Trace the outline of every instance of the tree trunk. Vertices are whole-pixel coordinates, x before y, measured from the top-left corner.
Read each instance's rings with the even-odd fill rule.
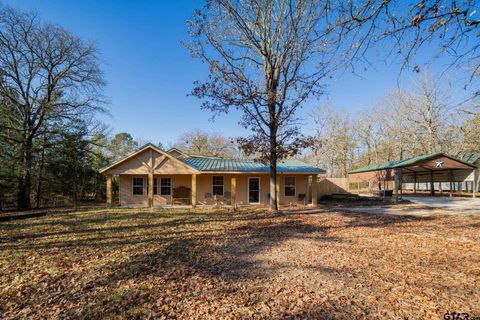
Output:
[[[78,176],[77,163],[75,162],[74,176],[73,183],[73,200],[74,210],[77,210],[78,206]],[[75,160],[76,162],[76,159]]]
[[[42,146],[42,151],[39,169],[38,172],[37,182],[36,201],[35,205],[37,209],[40,207],[42,188],[43,173],[45,158],[45,145],[46,141],[44,136],[44,142]]]
[[[277,161],[276,138],[276,130],[271,128],[270,137],[270,157],[269,162],[270,160],[270,211],[278,211],[277,200],[277,191],[276,187],[277,171]]]
[[[18,190],[17,201],[17,209],[22,210],[27,210],[31,209],[31,201],[30,197],[31,193],[31,177],[32,155],[32,147],[33,143],[32,138],[27,138],[25,142],[23,147],[22,158],[22,171],[19,178]]]

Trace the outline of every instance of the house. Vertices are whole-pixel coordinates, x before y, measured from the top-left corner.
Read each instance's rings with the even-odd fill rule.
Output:
[[[112,205],[112,176],[117,175],[119,180],[119,202],[121,206],[157,206],[182,204],[195,205],[223,204],[230,205],[268,205],[270,196],[269,167],[257,161],[249,159],[229,159],[196,155],[191,155],[175,148],[165,152],[152,144],[148,144],[124,158],[100,170],[107,178],[107,203]],[[297,160],[285,160],[279,162],[277,166],[277,189],[279,204],[302,203],[317,203],[317,177],[326,171]]]

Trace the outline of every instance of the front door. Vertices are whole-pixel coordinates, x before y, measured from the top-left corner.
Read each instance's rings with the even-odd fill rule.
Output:
[[[260,202],[260,178],[248,178],[248,200],[249,204],[259,204]]]

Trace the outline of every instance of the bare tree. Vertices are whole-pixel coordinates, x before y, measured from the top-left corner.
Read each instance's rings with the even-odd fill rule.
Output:
[[[413,130],[412,131],[420,145],[421,150],[425,153],[432,153],[441,151],[442,143],[449,138],[445,136],[447,133],[447,121],[450,112],[447,94],[430,75],[424,74],[415,84],[417,90],[405,94],[402,98],[405,105],[404,112],[404,116]]]
[[[357,142],[357,148],[361,150],[358,156],[357,164],[364,166],[379,162],[380,156],[380,152],[381,142],[384,136],[382,123],[377,121],[378,114],[374,108],[370,110],[366,110],[360,111],[358,118],[353,121],[353,129]]]
[[[236,144],[232,140],[227,138],[220,133],[210,133],[197,130],[185,133],[180,136],[175,144],[176,147],[189,153],[199,155],[219,157],[234,157],[238,153]]]
[[[472,71],[466,82],[466,86],[474,84],[480,73],[480,45],[477,34],[480,23],[477,0],[418,0],[410,2],[390,0],[372,0],[358,1],[346,0],[336,2],[335,7],[339,14],[342,33],[349,33],[355,38],[356,46],[350,64],[353,68],[360,61],[370,64],[367,53],[375,47],[383,58],[391,57],[403,59],[403,69],[409,67],[418,72],[422,69],[422,65],[417,64],[418,60],[424,59],[428,62],[432,62],[440,57],[446,56],[450,58],[449,62],[443,64],[447,70],[451,68],[459,68]],[[438,53],[426,57],[418,54],[425,47],[438,49]],[[476,88],[473,95],[478,95],[480,91]]]
[[[192,94],[204,101],[202,107],[212,111],[216,114],[227,113],[233,108],[240,110],[243,114],[240,124],[252,131],[250,137],[239,139],[247,154],[259,153],[259,158],[270,165],[270,209],[277,210],[277,195],[275,186],[277,177],[277,161],[288,156],[292,156],[309,143],[300,133],[300,122],[295,113],[304,101],[323,92],[322,81],[336,65],[334,52],[341,44],[336,38],[331,36],[336,19],[330,20],[330,6],[322,1],[312,0],[211,0],[189,21],[191,42],[187,44],[193,55],[200,58],[209,65],[210,74],[207,80],[201,83],[197,82]]]
[[[316,125],[316,131],[313,150],[313,157],[316,165],[325,168],[330,175],[336,177],[346,177],[351,168],[354,161],[354,156],[356,144],[356,140],[353,134],[353,127],[350,116],[347,112],[338,112],[331,108],[324,106],[320,106],[315,109],[312,115]]]
[[[99,110],[102,96],[101,91],[104,83],[95,46],[91,43],[87,43],[57,25],[42,22],[35,14],[19,11],[3,6],[0,10],[0,95],[8,101],[9,110],[2,114],[6,128],[11,134],[1,136],[20,149],[20,160],[18,164],[20,171],[18,186],[18,209],[27,209],[31,207],[31,184],[33,149],[34,140],[46,132],[48,123],[57,127],[71,119],[88,116],[92,111]]]
[[[460,151],[463,152],[480,152],[480,114],[477,114],[472,117],[463,123],[461,129],[463,134],[461,146]]]
[[[449,92],[444,80],[440,81],[434,80],[433,76],[424,72],[419,78],[412,81],[414,89],[397,89],[390,92],[380,104],[371,109],[367,110],[367,116],[361,116],[352,123],[359,141],[358,159],[355,166],[368,165],[370,160],[375,158],[374,163],[408,158],[415,156],[437,152],[446,152],[454,155],[462,149],[461,142],[463,135],[461,125],[465,118],[459,111],[459,105],[451,100]],[[473,129],[466,121],[463,127],[466,131]]]

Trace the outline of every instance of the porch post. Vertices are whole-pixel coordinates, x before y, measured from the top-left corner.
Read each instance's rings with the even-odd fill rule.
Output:
[[[192,174],[191,187],[191,201],[192,207],[194,207],[196,206],[197,198],[196,178],[196,174]]]
[[[316,208],[318,204],[317,193],[317,175],[311,175],[312,181],[312,193],[311,206],[315,208]]]
[[[234,209],[236,209],[237,208],[236,203],[236,178],[237,177],[233,176],[231,178],[231,204]]]
[[[277,209],[280,205],[280,176],[277,172],[276,185],[276,195]]]
[[[112,176],[111,174],[107,174],[106,177],[106,201],[108,206],[112,206],[113,204],[112,184]]]
[[[149,172],[148,177],[148,196],[147,194],[148,201],[148,205],[149,207],[153,207],[153,200],[154,184],[154,180],[153,173],[151,172]]]

